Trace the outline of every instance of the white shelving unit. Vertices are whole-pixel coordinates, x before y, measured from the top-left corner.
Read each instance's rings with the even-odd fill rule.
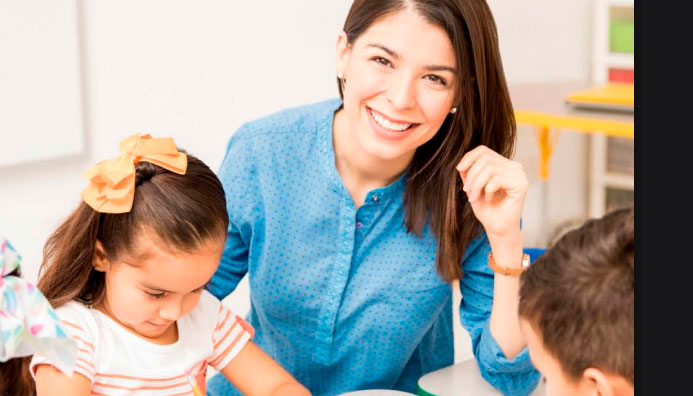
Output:
[[[624,20],[634,20],[634,0],[595,0],[592,72],[592,80],[595,85],[608,84],[609,72],[610,68],[634,70],[634,54],[610,52],[609,35],[610,21],[615,19]],[[611,139],[601,134],[593,134],[590,138],[590,172],[591,178],[589,184],[589,217],[601,217],[607,209],[607,190],[611,189],[634,192],[634,173],[618,172],[609,170],[609,161],[608,154],[610,150]]]

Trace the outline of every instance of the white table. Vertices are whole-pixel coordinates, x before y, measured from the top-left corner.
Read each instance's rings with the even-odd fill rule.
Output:
[[[364,390],[349,392],[338,395],[339,396],[415,396],[415,394],[410,393],[401,391],[380,389],[373,389],[369,390]]]
[[[475,359],[471,359],[443,368],[427,374],[419,379],[417,394],[423,396],[502,396],[502,393],[493,387],[482,377]],[[543,381],[540,382],[535,391],[531,393],[531,396],[545,396],[545,391]]]

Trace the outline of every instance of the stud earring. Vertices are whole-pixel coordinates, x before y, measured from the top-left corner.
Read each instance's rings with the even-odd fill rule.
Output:
[[[453,107],[450,112],[450,114],[455,114],[457,110],[457,108],[455,107]]]
[[[342,72],[340,71],[337,75],[341,88],[342,91],[346,90],[345,89],[345,85],[346,81],[344,77]]]

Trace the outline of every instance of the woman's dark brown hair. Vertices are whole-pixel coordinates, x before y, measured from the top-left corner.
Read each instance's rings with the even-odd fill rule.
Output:
[[[539,335],[545,349],[557,359],[566,375],[573,380],[580,379],[585,369],[593,367],[609,373],[616,373],[634,384],[634,207],[628,207],[612,211],[601,218],[589,220],[579,228],[568,232],[534,262],[521,277],[519,311],[520,317],[528,321]]]
[[[506,157],[510,157],[514,150],[516,131],[514,115],[502,67],[495,22],[485,0],[354,0],[343,27],[350,46],[377,20],[406,9],[412,9],[432,24],[441,27],[448,35],[454,49],[457,66],[455,107],[459,108],[455,114],[449,114],[435,136],[428,142],[418,148],[410,165],[404,197],[406,230],[420,236],[428,220],[437,239],[436,267],[442,278],[449,282],[462,276],[461,260],[468,243],[480,234],[482,229],[467,200],[459,174],[455,168],[465,153],[480,145],[484,145]],[[339,94],[343,97],[342,87],[338,79]]]
[[[215,238],[225,238],[228,227],[228,219],[224,190],[218,178],[210,168],[193,155],[187,154],[188,165],[185,175],[176,174],[149,162],[139,162],[136,166],[136,173],[134,201],[130,212],[117,214],[99,213],[83,201],[49,237],[44,247],[43,258],[39,274],[38,287],[55,309],[74,299],[88,305],[98,304],[104,294],[104,273],[93,268],[96,241],[100,241],[109,260],[115,260],[123,254],[131,253],[138,234],[143,231],[151,232],[170,249],[177,251],[190,251],[206,247]],[[28,385],[33,392],[33,385],[26,362],[22,375],[28,376]]]

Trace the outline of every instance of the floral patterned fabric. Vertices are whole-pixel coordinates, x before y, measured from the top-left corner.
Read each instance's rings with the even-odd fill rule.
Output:
[[[56,368],[69,375],[73,372],[77,349],[77,343],[67,335],[64,328],[54,310],[39,289],[31,283],[19,277],[10,275],[20,266],[21,257],[7,240],[0,234],[0,362],[5,362],[12,358],[31,355],[39,353],[50,357]]]

